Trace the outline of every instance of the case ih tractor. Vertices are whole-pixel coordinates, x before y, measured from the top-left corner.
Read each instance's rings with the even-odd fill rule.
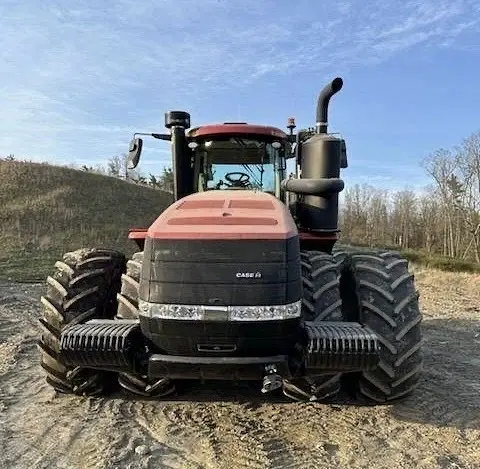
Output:
[[[342,78],[336,78],[322,90],[318,99],[315,128],[294,133],[295,123],[289,120],[289,134],[273,127],[234,122],[190,128],[190,115],[176,110],[165,114],[166,134],[136,134],[129,147],[131,167],[137,166],[143,142],[136,135],[148,135],[171,142],[174,177],[174,202],[146,229],[131,229],[128,237],[138,244],[138,250],[129,261],[121,252],[102,248],[83,249],[65,254],[47,281],[40,345],[41,361],[48,382],[56,391],[86,395],[101,395],[118,383],[133,394],[152,397],[168,396],[185,380],[257,380],[259,392],[282,392],[292,399],[311,401],[335,395],[341,387],[375,402],[386,402],[408,395],[419,381],[422,361],[421,315],[414,281],[406,260],[399,253],[382,250],[342,250],[335,246],[338,235],[338,197],[344,186],[339,169],[348,167],[345,141],[327,132],[328,100],[343,87]],[[295,158],[296,175],[286,176],[288,158]]]

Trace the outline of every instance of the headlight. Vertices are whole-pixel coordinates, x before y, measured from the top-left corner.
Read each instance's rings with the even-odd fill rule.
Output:
[[[182,320],[232,321],[254,321],[283,320],[300,317],[301,313],[301,300],[286,305],[258,306],[221,306],[217,307],[213,306],[193,305],[178,305],[151,303],[139,300],[139,311],[141,315],[151,318]]]
[[[297,301],[297,302],[285,305],[263,306],[233,306],[229,307],[229,320],[236,321],[250,321],[273,320],[281,320],[300,317],[301,309],[301,301]]]

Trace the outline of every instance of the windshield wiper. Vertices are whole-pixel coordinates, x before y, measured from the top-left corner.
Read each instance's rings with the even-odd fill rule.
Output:
[[[252,177],[254,183],[262,189],[263,189],[263,170],[260,170],[260,175],[261,173],[260,181],[257,177],[257,175],[255,172],[250,166],[246,164],[242,164],[242,165],[245,169]]]

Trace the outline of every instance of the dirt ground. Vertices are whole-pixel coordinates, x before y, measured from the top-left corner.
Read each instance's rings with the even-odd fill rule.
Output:
[[[0,468],[13,469],[180,468],[184,469],[237,468],[412,468],[445,469],[480,468],[480,276],[453,274],[418,270],[416,276],[424,315],[425,355],[424,377],[415,394],[403,402],[388,406],[364,406],[352,403],[342,396],[333,404],[301,404],[264,398],[259,392],[239,386],[195,385],[173,401],[132,400],[119,393],[108,398],[96,399],[55,395],[45,382],[38,361],[36,342],[39,332],[40,296],[43,292],[43,285],[0,283]]]

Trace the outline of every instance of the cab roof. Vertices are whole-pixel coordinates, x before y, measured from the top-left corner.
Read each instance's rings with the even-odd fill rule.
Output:
[[[222,135],[226,136],[230,135],[243,136],[262,136],[281,139],[287,139],[287,134],[281,130],[275,127],[260,125],[249,124],[242,122],[227,122],[222,124],[213,124],[196,127],[191,129],[187,132],[187,136],[191,138],[220,136]]]

